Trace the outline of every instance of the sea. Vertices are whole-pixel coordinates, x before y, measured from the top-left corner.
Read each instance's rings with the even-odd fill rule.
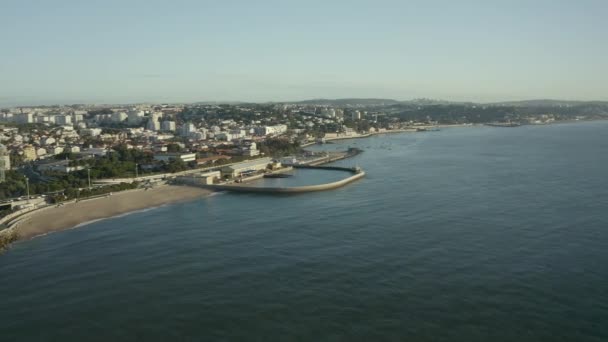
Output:
[[[366,178],[334,191],[286,195],[215,193],[211,196],[100,221],[18,243],[0,257],[0,341],[553,341],[608,341],[608,121],[506,128],[481,126],[446,128],[439,131],[379,135],[309,147],[318,151],[358,147],[365,152],[334,165],[358,166],[366,170]],[[335,180],[336,172],[299,170],[290,178],[260,180],[259,186],[315,184]]]

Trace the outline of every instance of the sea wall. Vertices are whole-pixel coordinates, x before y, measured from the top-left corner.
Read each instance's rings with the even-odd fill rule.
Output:
[[[8,224],[9,222],[15,218],[25,214],[39,209],[40,207],[33,206],[18,210],[1,218],[0,219],[0,225],[4,224]]]
[[[360,171],[347,178],[334,182],[322,184],[314,185],[291,187],[256,187],[244,185],[201,185],[202,187],[213,190],[220,191],[227,191],[251,193],[283,194],[291,194],[311,192],[332,190],[346,185],[364,177],[366,172]],[[345,169],[351,172],[354,171],[351,169]],[[313,168],[319,168],[318,166]]]
[[[358,172],[357,171],[357,170],[353,168],[336,166],[321,166],[311,165],[297,164],[292,166],[294,167],[292,168],[309,169],[316,169],[329,170],[344,171],[354,173]]]

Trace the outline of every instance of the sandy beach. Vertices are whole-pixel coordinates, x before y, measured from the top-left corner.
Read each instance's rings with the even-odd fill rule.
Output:
[[[209,195],[211,191],[196,187],[166,185],[147,190],[135,190],[115,193],[108,197],[94,199],[65,204],[58,207],[52,207],[36,211],[28,215],[28,217],[19,223],[15,228],[20,240],[30,238],[52,232],[72,228],[82,223],[94,220],[112,217],[134,211],[166,204],[190,200]]]

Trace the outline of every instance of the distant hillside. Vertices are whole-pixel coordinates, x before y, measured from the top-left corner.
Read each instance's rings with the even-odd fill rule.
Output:
[[[308,105],[336,106],[382,106],[398,104],[401,102],[393,99],[385,99],[365,98],[361,99],[357,98],[346,98],[344,99],[315,99],[293,102],[293,104]]]
[[[474,105],[518,107],[537,108],[566,107],[583,106],[608,106],[608,101],[574,101],[564,100],[542,99],[485,103],[464,102],[422,98],[410,100],[402,101],[392,99],[370,98],[345,98],[343,99],[315,99],[292,102],[288,103],[303,105],[336,106],[385,106],[404,105],[425,106],[448,105],[466,105],[470,106]]]
[[[417,99],[415,99],[407,101],[401,101],[401,103],[414,105],[421,106],[447,105],[453,105],[451,104],[462,105],[475,105],[475,103],[469,102],[465,102],[451,101],[435,99],[421,98]]]
[[[402,101],[391,99],[369,98],[347,98],[343,99],[315,99],[293,102],[294,104],[307,105],[334,106],[383,106],[404,105],[427,106],[457,104],[474,104],[469,102],[458,102],[442,100],[422,98]]]
[[[247,102],[237,101],[201,101],[192,103],[190,104],[194,105],[237,105],[246,103]]]

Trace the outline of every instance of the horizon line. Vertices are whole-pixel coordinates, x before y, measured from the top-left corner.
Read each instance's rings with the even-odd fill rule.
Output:
[[[338,98],[311,98],[299,100],[281,101],[254,101],[232,100],[208,100],[186,101],[142,101],[114,102],[73,101],[64,101],[55,103],[51,102],[40,104],[1,105],[0,109],[28,107],[46,107],[83,105],[86,106],[115,106],[142,105],[146,104],[151,105],[156,105],[169,104],[174,105],[179,104],[183,105],[202,104],[295,104],[302,102],[325,101],[365,100],[392,101],[402,103],[421,101],[446,102],[454,104],[475,104],[486,105],[510,103],[547,101],[552,102],[568,102],[585,103],[608,102],[608,100],[586,100],[570,99],[542,98],[490,101],[491,102],[481,101],[447,100],[448,99],[421,97],[405,100],[398,100],[393,98],[371,97],[342,97]]]

